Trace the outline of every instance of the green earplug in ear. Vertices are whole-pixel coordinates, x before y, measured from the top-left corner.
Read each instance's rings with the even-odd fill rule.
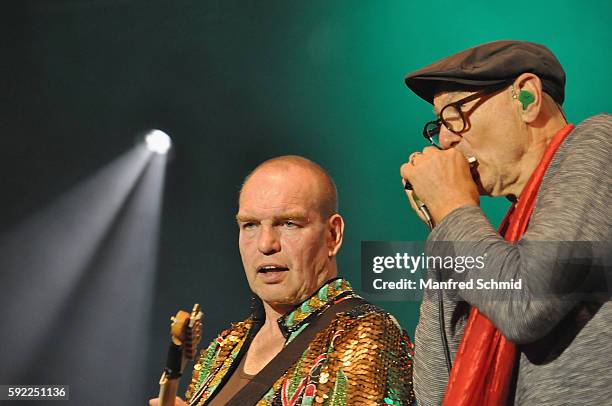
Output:
[[[523,110],[526,110],[529,104],[534,103],[535,99],[534,95],[530,92],[525,90],[521,90],[518,98],[522,105]]]

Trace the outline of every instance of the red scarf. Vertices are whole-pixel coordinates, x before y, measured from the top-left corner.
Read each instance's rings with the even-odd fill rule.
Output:
[[[512,377],[517,352],[515,344],[506,339],[490,321],[474,307],[472,307],[459,349],[456,354],[443,403],[444,406],[463,406],[478,405],[495,406],[507,403],[509,387]],[[534,207],[537,193],[544,175],[557,149],[575,126],[568,124],[556,134],[545,151],[542,159],[534,171],[520,196],[519,201],[511,206],[499,229],[505,240],[515,242],[521,239],[526,229]]]

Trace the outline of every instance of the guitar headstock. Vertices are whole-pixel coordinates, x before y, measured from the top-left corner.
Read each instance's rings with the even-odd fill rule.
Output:
[[[200,305],[196,303],[194,306],[190,315],[188,326],[186,334],[185,345],[184,349],[185,357],[191,360],[195,359],[196,351],[201,339],[202,322],[203,314],[200,309]]]
[[[182,355],[181,366],[181,372],[187,360],[194,360],[199,343],[201,339],[202,322],[203,314],[200,309],[200,305],[196,303],[193,307],[191,314],[181,310],[177,312],[175,316],[171,318],[172,322],[171,327],[171,341],[175,346],[180,347]]]

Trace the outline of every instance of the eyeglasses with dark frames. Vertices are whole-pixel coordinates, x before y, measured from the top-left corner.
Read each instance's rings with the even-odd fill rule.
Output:
[[[442,149],[439,143],[439,135],[442,124],[450,131],[459,135],[466,130],[467,124],[466,112],[462,111],[460,107],[469,102],[487,96],[491,96],[509,86],[511,82],[506,82],[501,84],[488,87],[457,101],[448,104],[443,107],[440,112],[437,119],[426,123],[423,130],[423,136],[434,146],[439,149]]]

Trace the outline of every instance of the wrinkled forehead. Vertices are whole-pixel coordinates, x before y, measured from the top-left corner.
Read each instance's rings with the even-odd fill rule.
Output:
[[[446,91],[434,94],[433,105],[432,107],[434,114],[438,115],[444,107],[463,98],[468,96],[474,92],[457,90],[458,91]]]

